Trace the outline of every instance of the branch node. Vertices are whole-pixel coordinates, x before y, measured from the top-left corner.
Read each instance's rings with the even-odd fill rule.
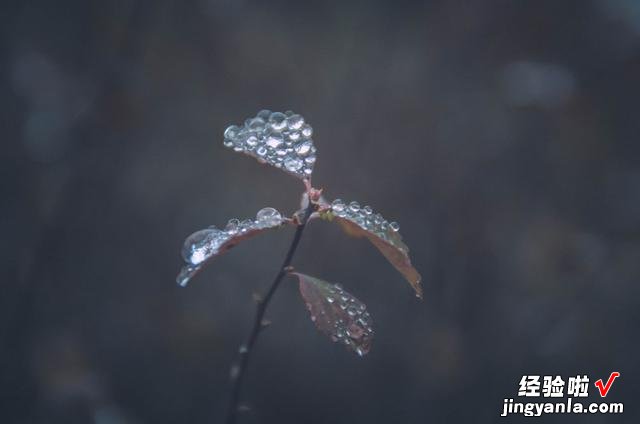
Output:
[[[257,292],[253,292],[252,295],[252,300],[257,304],[261,304],[263,301],[264,300],[262,295],[261,294]]]

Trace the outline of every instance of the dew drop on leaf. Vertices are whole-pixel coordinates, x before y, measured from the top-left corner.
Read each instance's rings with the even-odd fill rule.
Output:
[[[370,348],[374,333],[370,317],[364,304],[337,284],[333,284],[317,278],[298,273],[293,273],[298,277],[300,292],[311,315],[311,319],[319,330],[336,342],[340,342],[360,356],[366,354]]]
[[[227,128],[224,133],[224,146],[254,157],[261,163],[267,163],[275,167],[282,169],[298,178],[307,179],[311,177],[316,159],[316,149],[311,138],[312,128],[304,120],[302,116],[289,111],[285,113],[262,110],[255,117],[246,119],[242,126],[232,125]]]
[[[303,165],[302,161],[298,158],[294,157],[290,157],[285,160],[284,164],[286,169],[291,172],[295,172],[299,170]]]
[[[213,226],[197,231],[186,238],[181,251],[185,263],[175,281],[182,286],[186,286],[196,273],[209,261],[220,254],[225,252],[241,241],[252,237],[270,228],[276,228],[287,222],[276,209],[269,207],[260,210],[256,215],[256,219],[245,219],[241,221],[235,218],[228,221],[223,231]]]
[[[194,265],[198,265],[213,255],[216,254],[219,247],[226,239],[224,232],[214,228],[209,228],[197,231],[192,234],[185,240],[182,251],[182,256],[187,263]]]
[[[409,250],[399,233],[399,225],[396,221],[390,223],[378,213],[374,213],[372,208],[368,206],[361,208],[359,203],[354,201],[347,204],[340,199],[336,199],[330,204],[331,211],[343,228],[348,234],[358,237],[367,237],[397,270],[401,273],[414,289],[417,297],[422,298],[421,277],[411,263],[409,256]]]
[[[259,227],[271,227],[279,225],[282,223],[282,217],[279,211],[271,207],[267,207],[262,209],[257,213],[256,218],[256,222]]]

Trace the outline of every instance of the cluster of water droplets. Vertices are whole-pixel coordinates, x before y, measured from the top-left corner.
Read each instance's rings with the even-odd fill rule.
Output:
[[[230,219],[223,230],[213,226],[195,232],[186,238],[182,250],[182,256],[186,264],[182,268],[176,279],[177,283],[182,286],[186,286],[192,277],[197,273],[207,260],[217,255],[220,251],[221,247],[231,240],[242,236],[252,231],[280,226],[284,221],[282,215],[274,208],[268,207],[260,210],[257,214],[255,219],[248,219],[244,220]]]
[[[339,313],[336,321],[332,323],[332,327],[330,330],[330,337],[335,342],[341,342],[350,349],[354,351],[361,357],[368,352],[374,333],[372,326],[372,320],[370,315],[366,309],[366,305],[353,296],[349,293],[343,290],[339,284],[332,284],[327,287],[326,301],[334,308],[338,308],[344,313]]]
[[[331,209],[334,215],[348,220],[356,224],[361,228],[395,245],[399,248],[404,249],[405,247],[400,241],[399,230],[400,228],[398,222],[389,222],[385,219],[379,213],[375,213],[369,205],[361,207],[359,203],[355,201],[346,203],[340,199],[336,199],[331,204]]]
[[[316,160],[316,149],[311,138],[313,131],[311,126],[305,122],[302,116],[291,111],[285,113],[262,110],[254,118],[250,118],[245,121],[243,126],[231,125],[224,131],[224,145],[235,150],[252,156],[264,163],[268,163],[301,178],[309,178],[312,174],[314,164]]]

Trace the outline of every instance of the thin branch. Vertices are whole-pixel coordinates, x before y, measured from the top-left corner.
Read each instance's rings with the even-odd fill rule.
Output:
[[[257,308],[253,326],[246,343],[242,345],[239,350],[238,357],[231,368],[231,373],[232,387],[226,424],[235,424],[237,415],[239,398],[242,382],[253,347],[264,325],[264,316],[269,303],[284,277],[288,272],[293,258],[308,220],[312,213],[315,207],[313,202],[309,202],[300,223],[297,228],[284,261],[265,296],[261,299],[257,299]]]

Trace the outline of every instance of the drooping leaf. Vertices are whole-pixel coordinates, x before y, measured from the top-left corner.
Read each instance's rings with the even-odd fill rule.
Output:
[[[248,219],[241,221],[237,219],[230,219],[224,229],[219,229],[213,226],[194,232],[185,241],[181,253],[185,263],[175,281],[182,286],[186,286],[196,273],[202,269],[209,261],[230,249],[242,241],[253,237],[269,229],[278,227],[290,221],[273,208],[267,207],[260,210],[257,214],[255,219]]]
[[[303,117],[290,111],[284,113],[261,110],[256,117],[247,119],[242,126],[232,125],[227,128],[224,133],[224,145],[238,152],[242,152],[255,158],[259,161],[279,168],[301,179],[310,179],[316,158],[316,149],[311,138],[313,130],[311,126],[305,122]]]
[[[325,212],[319,213],[321,217],[339,222],[346,233],[356,237],[366,237],[408,281],[415,291],[417,297],[422,298],[421,276],[411,263],[409,256],[409,249],[403,241],[399,231],[399,225],[395,222],[390,223],[379,214],[374,212],[369,206],[362,207],[355,201],[348,204],[337,198],[330,205],[326,205]]]
[[[338,284],[333,284],[320,279],[299,273],[292,273],[298,277],[300,292],[311,315],[312,320],[320,331],[328,336],[335,342],[340,341],[349,349],[361,356],[365,355],[370,349],[373,336],[372,320],[363,303],[345,290]]]

